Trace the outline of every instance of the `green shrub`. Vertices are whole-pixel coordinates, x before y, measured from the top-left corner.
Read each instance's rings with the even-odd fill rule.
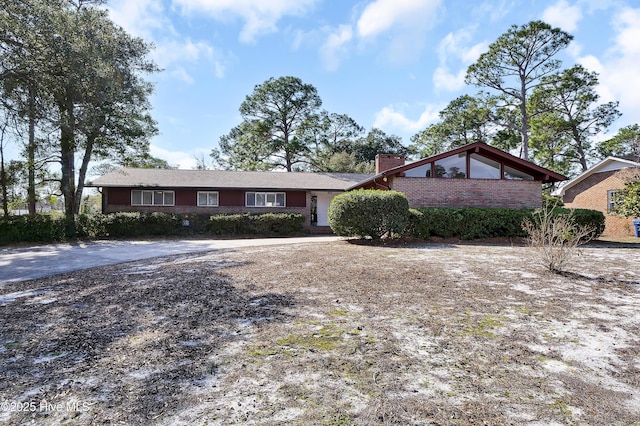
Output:
[[[448,238],[457,236],[463,239],[469,239],[499,237],[523,237],[524,233],[521,226],[523,219],[531,214],[531,209],[525,209],[468,208],[430,208],[412,209],[411,222],[409,228],[413,237],[426,238],[433,236]]]
[[[601,235],[605,227],[605,217],[603,213],[599,211],[588,209],[575,209],[560,208],[554,209],[554,213],[562,213],[567,214],[573,212],[572,216],[575,223],[578,227],[587,227],[594,230],[588,235],[588,239],[596,239]]]
[[[282,236],[300,234],[303,230],[303,225],[305,221],[305,215],[294,213],[278,213],[250,214],[246,213],[244,214],[225,214],[215,215],[210,217],[210,231],[216,235],[232,236],[247,235]]]
[[[366,237],[378,239],[386,235],[391,236],[403,233],[407,225],[409,217],[409,211],[408,200],[403,193],[395,191],[363,190],[357,190],[340,194],[334,197],[330,205],[328,213],[329,224],[334,233],[341,236]]]
[[[47,215],[36,215],[34,216],[18,216],[12,217],[7,220],[0,221],[0,244],[7,244],[19,242],[40,242],[63,241],[65,237],[66,222],[64,217],[54,217]]]
[[[442,208],[432,208],[410,209],[410,221],[405,234],[419,238],[440,237],[444,238],[459,237],[466,240],[482,238],[502,237],[511,238],[528,236],[522,228],[523,221],[531,218],[534,210],[530,209],[473,208]],[[604,215],[597,211],[581,209],[574,209],[575,224],[589,226],[596,231],[591,237],[596,239],[604,229]],[[558,208],[554,210],[554,214],[568,213],[569,209]]]

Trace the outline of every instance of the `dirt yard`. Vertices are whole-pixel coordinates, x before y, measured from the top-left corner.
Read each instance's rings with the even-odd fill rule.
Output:
[[[372,246],[341,242],[305,245],[286,245],[176,256],[98,268],[0,287],[0,424],[228,424],[371,425],[377,424],[424,425],[640,425],[640,249],[596,246],[585,249],[565,275],[550,274],[531,260],[530,249],[519,245],[429,244],[401,246]]]

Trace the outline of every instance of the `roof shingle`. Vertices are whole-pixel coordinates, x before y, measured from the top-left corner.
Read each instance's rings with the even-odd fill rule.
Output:
[[[293,190],[318,190],[343,191],[357,183],[373,176],[373,174],[327,173],[281,172],[204,170],[153,169],[122,168],[87,182],[86,187],[147,187],[170,188],[209,188],[230,189]]]

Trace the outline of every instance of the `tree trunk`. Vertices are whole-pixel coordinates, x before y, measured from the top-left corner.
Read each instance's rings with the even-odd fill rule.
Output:
[[[0,140],[0,183],[2,187],[2,206],[5,220],[9,218],[8,204],[7,177],[4,160],[4,147],[3,142],[4,141]],[[0,135],[0,138],[3,138],[3,135]]]
[[[74,208],[75,204],[76,187],[75,182],[75,162],[74,153],[75,155],[74,115],[73,104],[65,100],[64,104],[60,108],[61,123],[60,150],[61,172],[62,172],[61,181],[61,190],[64,200],[65,216],[70,220],[75,217],[75,212]]]
[[[521,142],[522,146],[521,151],[521,158],[528,161],[529,157],[529,149],[528,145],[529,141],[528,128],[528,114],[526,108],[526,83],[523,77],[521,83],[521,89],[520,93],[521,95],[520,102],[521,100],[520,108],[522,120],[520,132],[521,132]]]
[[[28,103],[29,125],[28,131],[27,154],[28,183],[27,188],[27,200],[29,215],[33,217],[36,213],[36,199],[35,176],[35,153],[36,149],[35,132],[36,117],[35,116],[35,107],[34,96],[30,87],[28,92],[29,99]]]
[[[84,183],[89,163],[91,159],[93,145],[98,135],[99,134],[95,133],[94,134],[88,135],[84,154],[80,168],[79,173],[78,180],[74,202],[74,213],[79,215],[82,198],[82,195],[84,187]]]
[[[573,127],[572,131],[574,140],[576,145],[576,147],[579,157],[579,162],[583,172],[588,170],[587,160],[586,159],[586,155],[584,151],[583,144],[579,133],[577,128]]]

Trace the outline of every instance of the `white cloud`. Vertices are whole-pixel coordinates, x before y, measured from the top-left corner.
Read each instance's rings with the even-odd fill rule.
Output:
[[[168,73],[172,76],[177,78],[190,85],[194,83],[195,81],[193,77],[182,67],[178,67],[172,70]]]
[[[153,41],[155,48],[150,54],[150,58],[171,76],[190,84],[195,83],[194,79],[187,70],[187,63],[195,64],[201,60],[207,60],[211,62],[216,77],[223,78],[226,70],[226,62],[222,54],[206,42],[200,41],[195,42],[188,38],[183,39],[174,28],[168,18],[164,15],[166,11],[162,7],[162,2],[154,0],[117,0],[112,2],[108,8],[111,18],[129,33],[149,41]]]
[[[337,29],[331,31],[326,40],[320,48],[320,55],[326,69],[331,70],[337,69],[347,52],[348,43],[353,39],[353,31],[351,25],[340,25]]]
[[[602,102],[620,101],[620,109],[624,114],[619,121],[624,123],[637,122],[640,115],[640,99],[637,95],[640,91],[640,79],[638,79],[638,65],[640,61],[640,9],[627,8],[618,12],[611,20],[616,35],[614,44],[602,58],[589,55],[579,58],[578,62],[586,68],[599,73],[599,85],[597,90]]]
[[[204,12],[216,19],[223,20],[239,18],[245,22],[239,37],[242,42],[249,43],[255,42],[256,38],[261,35],[277,31],[277,23],[283,16],[298,16],[303,15],[314,6],[317,0],[199,0],[173,0],[174,4],[181,6],[184,11],[190,13]]]
[[[496,22],[507,16],[514,6],[518,6],[514,0],[501,0],[499,3],[495,0],[481,3],[473,9],[471,16],[474,16],[479,22],[483,16],[487,16],[491,22]]]
[[[464,81],[466,73],[466,69],[460,69],[456,74],[452,73],[444,66],[438,66],[435,71],[433,77],[433,81],[435,88],[439,90],[452,91],[456,91],[462,89],[465,85]]]
[[[374,37],[395,27],[399,27],[402,29],[410,29],[407,27],[423,26],[425,22],[430,21],[430,15],[434,14],[442,0],[376,0],[365,8],[357,23],[358,35],[363,38],[370,37]]]
[[[383,108],[375,114],[373,127],[382,129],[388,132],[399,132],[405,134],[412,135],[426,128],[429,124],[438,120],[441,107],[433,105],[427,105],[416,121],[406,117],[404,110],[407,106],[398,106],[400,107],[388,106]],[[401,110],[396,110],[397,107]]]
[[[558,27],[567,32],[573,32],[577,27],[578,22],[582,19],[582,9],[577,5],[571,5],[565,0],[560,0],[554,5],[547,7],[542,14],[542,20],[553,26]]]
[[[170,21],[163,15],[164,11],[162,3],[156,0],[138,0],[134,1],[126,0],[112,0],[107,7],[111,18],[117,24],[123,27],[128,33],[146,40],[152,40],[154,31],[161,30],[173,33],[174,31]]]
[[[165,40],[158,44],[157,48],[151,55],[154,60],[162,68],[167,69],[168,73],[173,76],[184,77],[189,64],[194,65],[204,60],[212,64],[213,71],[217,78],[223,78],[226,72],[227,62],[223,55],[213,47],[207,43],[202,41],[194,42],[188,38],[184,40]],[[180,78],[181,80],[193,83],[193,78],[188,79]]]
[[[427,31],[434,25],[443,0],[376,0],[366,6],[356,23],[356,32],[359,39],[365,42],[370,42],[384,35],[385,39],[389,42],[383,53],[390,62],[397,63],[413,59],[422,49],[427,39]]]
[[[454,33],[450,33],[442,39],[438,47],[439,65],[433,75],[433,80],[435,88],[439,90],[454,91],[462,89],[465,85],[464,80],[468,66],[476,61],[481,54],[488,49],[488,42],[482,42],[470,45],[475,28],[464,28]],[[452,63],[458,68],[458,72],[451,72],[450,70]]]
[[[615,51],[620,53],[624,57],[628,57],[630,56],[636,58],[640,55],[640,9],[634,9],[628,8],[623,10],[613,19],[613,23],[618,26],[615,47]]]
[[[192,152],[178,151],[170,151],[153,144],[150,144],[150,154],[155,157],[165,160],[173,167],[177,167],[181,169],[192,169],[196,167],[197,163],[196,156],[201,150],[197,150]]]

